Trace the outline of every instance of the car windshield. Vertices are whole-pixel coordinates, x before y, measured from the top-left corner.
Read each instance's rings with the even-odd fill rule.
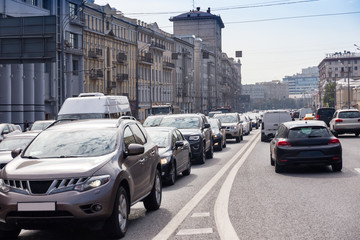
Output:
[[[146,127],[150,127],[159,126],[160,123],[162,119],[162,117],[149,117],[144,121],[143,126]]]
[[[53,122],[34,122],[30,129],[31,130],[43,130],[51,124]]]
[[[198,117],[170,117],[166,118],[163,118],[163,119],[160,124],[160,126],[169,127],[175,127],[179,129],[192,129],[196,128],[199,129],[200,127],[200,121]]]
[[[348,111],[346,112],[340,112],[339,114],[339,118],[360,118],[360,112],[354,111]]]
[[[232,123],[237,122],[237,118],[233,115],[215,115],[214,117],[218,119],[223,123]]]
[[[33,138],[7,138],[1,142],[0,145],[0,151],[11,151],[18,148],[23,149],[29,144],[32,139]]]
[[[329,137],[330,135],[329,131],[325,127],[311,126],[305,126],[307,127],[302,127],[294,128],[290,129],[288,136],[289,139],[310,138],[323,137]]]
[[[159,148],[167,148],[170,144],[169,132],[165,131],[160,131],[153,129],[147,129],[147,131],[151,138]]]
[[[66,130],[61,129],[61,131],[56,130],[48,131],[44,131],[32,142],[24,153],[22,157],[37,158],[56,158],[79,157],[88,157],[101,156],[115,151],[117,131],[113,129],[86,129],[76,130],[72,129]]]

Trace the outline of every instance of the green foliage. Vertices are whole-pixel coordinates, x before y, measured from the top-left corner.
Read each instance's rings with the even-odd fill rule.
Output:
[[[329,82],[325,87],[325,91],[323,99],[323,105],[325,106],[334,107],[335,95],[335,83],[333,82]]]

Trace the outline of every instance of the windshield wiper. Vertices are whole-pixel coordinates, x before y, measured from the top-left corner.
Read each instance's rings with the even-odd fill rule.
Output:
[[[81,157],[83,156],[75,155],[62,155],[57,158],[74,158]]]

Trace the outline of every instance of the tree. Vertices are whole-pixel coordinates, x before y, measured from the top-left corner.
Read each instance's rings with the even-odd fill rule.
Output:
[[[333,82],[329,82],[325,87],[325,91],[323,100],[323,104],[324,106],[335,107],[334,105],[335,97],[334,98],[335,92],[335,83]]]

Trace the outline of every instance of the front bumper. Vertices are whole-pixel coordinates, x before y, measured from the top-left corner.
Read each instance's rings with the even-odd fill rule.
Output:
[[[64,224],[78,221],[82,223],[93,222],[101,223],[112,215],[114,201],[117,190],[113,188],[113,182],[111,181],[100,187],[88,191],[80,192],[74,190],[48,195],[28,195],[11,191],[7,193],[0,193],[0,222],[6,223],[10,226],[14,226],[25,229],[41,229],[55,226],[59,223]],[[100,209],[94,210],[97,205]],[[26,205],[26,210],[23,206]]]

